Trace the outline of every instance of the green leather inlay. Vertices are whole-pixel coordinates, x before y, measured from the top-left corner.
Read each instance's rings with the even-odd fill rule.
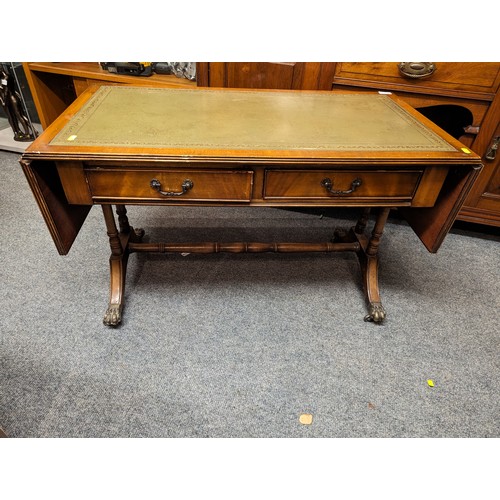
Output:
[[[303,150],[456,151],[453,147],[399,106],[386,95],[285,92],[269,92],[196,89],[190,90],[149,88],[118,86],[109,86],[100,88],[55,137],[50,144],[55,145],[214,149]]]

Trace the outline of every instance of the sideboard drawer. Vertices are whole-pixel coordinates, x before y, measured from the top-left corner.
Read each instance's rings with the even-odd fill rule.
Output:
[[[424,67],[427,63],[373,62],[369,63],[353,62],[343,62],[337,64],[333,83],[354,84],[356,83],[371,87],[370,82],[377,82],[391,85],[412,86],[416,92],[419,86],[427,89],[458,90],[488,94],[494,94],[500,85],[500,63],[487,63],[483,62],[471,63],[449,62],[435,62],[432,67]],[[400,64],[406,64],[406,66],[400,69]],[[422,65],[421,69],[418,65]]]
[[[295,199],[317,199],[323,202],[327,199],[337,202],[348,203],[375,203],[379,200],[385,202],[399,202],[410,201],[414,195],[422,174],[422,170],[410,170],[392,171],[382,170],[372,171],[356,170],[287,170],[267,170],[265,179],[264,198],[287,201]]]
[[[253,171],[182,170],[126,169],[112,169],[92,168],[87,170],[87,176],[93,200],[124,200],[141,201],[160,200],[168,202],[173,202],[185,200],[200,201],[228,201],[249,202],[251,198],[253,179]]]

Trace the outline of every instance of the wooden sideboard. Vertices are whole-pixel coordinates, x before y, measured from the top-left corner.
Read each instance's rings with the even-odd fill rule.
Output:
[[[97,63],[30,63],[23,64],[27,78],[41,122],[44,128],[58,117],[75,98],[91,85],[114,84],[129,84],[162,87],[191,88],[196,85],[206,87],[258,88],[341,91],[378,91],[394,93],[468,146],[483,159],[484,167],[457,219],[500,227],[500,154],[496,153],[495,145],[500,137],[500,62],[446,62],[424,63],[370,62],[207,62],[197,63],[197,83],[167,75],[154,75],[150,77],[141,77],[113,74],[101,69]]]

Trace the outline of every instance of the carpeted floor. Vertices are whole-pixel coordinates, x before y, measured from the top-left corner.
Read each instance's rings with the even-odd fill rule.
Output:
[[[449,235],[438,255],[428,253],[408,226],[395,218],[388,224],[381,246],[380,285],[388,318],[383,326],[363,322],[365,308],[356,258],[350,254],[259,254],[187,256],[132,255],[129,262],[123,325],[114,329],[101,324],[107,301],[109,248],[100,209],[95,206],[68,256],[59,257],[18,164],[19,154],[2,152],[0,156],[0,222],[2,243],[0,249],[0,426],[11,437],[499,437],[500,237],[458,229]],[[272,209],[182,208],[128,207],[131,224],[144,228],[151,241],[200,239],[255,240],[329,238],[336,226],[350,226],[352,214],[338,215]],[[312,425],[303,425],[298,421],[301,414],[312,414]]]

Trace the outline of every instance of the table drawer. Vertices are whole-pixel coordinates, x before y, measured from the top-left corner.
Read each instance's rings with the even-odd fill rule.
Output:
[[[385,170],[370,171],[356,170],[317,170],[313,171],[293,170],[267,170],[266,175],[264,193],[264,199],[281,199],[285,200],[298,199],[309,199],[342,201],[347,203],[367,201],[371,203],[376,200],[385,201],[409,201],[413,197],[422,174],[422,170],[383,171]]]
[[[175,169],[169,170],[147,169],[106,169],[96,168],[87,170],[87,177],[93,200],[104,200],[125,199],[141,201],[158,200],[173,202],[186,200],[199,201],[250,201],[252,191],[253,171],[237,171],[189,170]]]

